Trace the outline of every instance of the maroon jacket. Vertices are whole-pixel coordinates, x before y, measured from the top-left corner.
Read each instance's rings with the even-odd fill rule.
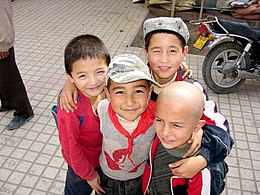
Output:
[[[91,105],[89,99],[85,96],[79,91],[79,96],[78,100],[77,107],[74,112],[66,113],[66,111],[62,110],[58,107],[57,117],[58,125],[59,137],[62,149],[62,154],[68,165],[72,168],[75,173],[83,179],[88,180],[93,180],[97,175],[95,168],[99,167],[99,158],[101,151],[102,139],[102,135],[100,131],[100,124],[99,119],[94,113]],[[80,122],[80,118],[84,118],[82,122]]]

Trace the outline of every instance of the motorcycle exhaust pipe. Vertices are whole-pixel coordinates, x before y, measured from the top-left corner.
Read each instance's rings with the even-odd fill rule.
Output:
[[[253,72],[253,73],[242,70],[237,70],[238,74],[238,78],[245,79],[260,79],[260,74],[255,72]]]

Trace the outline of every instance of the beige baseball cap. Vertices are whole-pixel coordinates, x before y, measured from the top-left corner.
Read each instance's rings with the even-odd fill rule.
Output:
[[[188,28],[181,18],[175,17],[158,17],[154,18],[150,18],[146,20],[145,21],[143,25],[143,33],[145,40],[152,34],[156,33],[157,32],[165,31],[171,33],[176,33],[180,35],[185,40],[186,44],[187,44],[189,37],[189,32]]]
[[[152,78],[150,74],[148,66],[138,57],[136,55],[130,54],[121,54],[123,55],[118,55],[113,58],[110,63],[108,67],[106,78],[106,84],[108,84],[108,82],[109,78],[113,80],[114,82],[119,83],[126,83],[144,79],[149,81],[157,85],[158,85]]]

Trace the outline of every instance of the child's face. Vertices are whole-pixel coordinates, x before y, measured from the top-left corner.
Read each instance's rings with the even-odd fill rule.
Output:
[[[106,94],[108,99],[111,103],[113,110],[120,116],[129,121],[132,121],[136,119],[147,109],[148,105],[148,103],[152,89],[146,80],[140,80],[128,83],[124,83],[124,84],[117,83],[111,80],[111,84],[109,88],[110,89],[106,89]]]
[[[91,59],[89,58],[85,59],[80,59],[76,61],[72,64],[72,69],[71,76],[69,76],[70,79],[83,94],[89,98],[98,96],[104,90],[105,84],[105,78],[107,69],[107,65],[104,59],[100,59],[94,58]]]
[[[149,45],[148,50],[144,49],[144,52],[147,59],[153,72],[154,79],[160,84],[164,84],[170,81],[173,77],[176,72],[179,68],[182,61],[187,55],[188,51],[188,47],[186,45],[183,52],[181,42],[178,38],[178,37],[172,34],[162,33],[158,33],[151,36]]]
[[[198,130],[201,126],[198,125],[198,120],[197,122],[192,119],[192,115],[190,114],[189,113],[189,108],[186,108],[185,103],[174,103],[167,101],[163,100],[156,103],[156,109],[155,128],[157,135],[159,138],[163,146],[167,149],[171,149],[184,146],[191,137],[193,133],[194,132]]]

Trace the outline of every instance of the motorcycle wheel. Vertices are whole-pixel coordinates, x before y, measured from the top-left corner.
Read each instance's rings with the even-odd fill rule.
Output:
[[[202,69],[202,75],[205,82],[208,87],[215,92],[222,94],[226,93],[230,93],[234,91],[245,82],[246,79],[237,78],[237,71],[235,67],[235,63],[243,52],[244,48],[240,44],[233,42],[223,42],[216,46],[211,49],[207,54],[203,62]],[[248,54],[246,54],[241,62],[241,68],[246,67],[246,64],[250,64],[250,58]]]

